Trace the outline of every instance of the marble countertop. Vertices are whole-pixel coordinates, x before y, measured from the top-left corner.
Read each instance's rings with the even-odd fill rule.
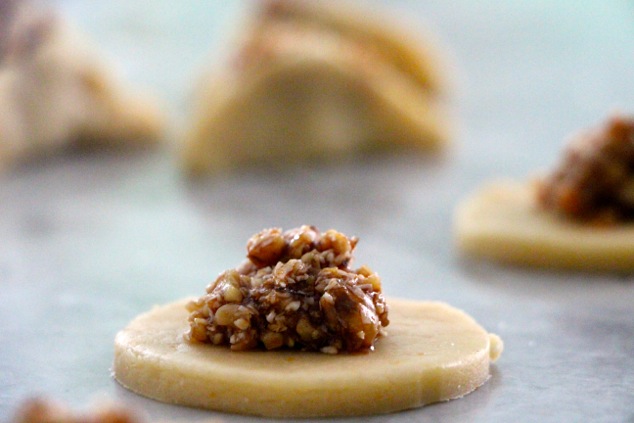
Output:
[[[265,226],[293,227],[305,223],[358,236],[357,263],[367,263],[381,275],[387,295],[444,301],[467,311],[488,330],[505,340],[505,353],[492,368],[492,377],[482,388],[459,400],[357,421],[477,422],[492,421],[634,421],[634,281],[633,277],[530,270],[461,258],[452,243],[452,213],[459,200],[486,181],[499,178],[526,179],[533,171],[552,165],[568,133],[599,123],[612,110],[631,112],[634,99],[634,3],[626,1],[594,2],[412,1],[384,2],[395,13],[424,24],[447,45],[454,68],[457,138],[446,154],[437,158],[388,156],[345,166],[317,166],[276,173],[255,170],[225,175],[202,183],[192,183],[182,176],[169,149],[124,156],[94,154],[61,156],[0,176],[0,420],[9,415],[19,401],[35,393],[47,394],[78,407],[104,397],[124,401],[163,421],[252,421],[252,417],[226,415],[163,404],[137,396],[120,387],[110,376],[114,335],[136,315],[156,305],[199,294],[219,272],[243,260],[245,239]],[[225,41],[245,3],[155,0],[103,1],[58,0],[52,3],[90,34],[111,57],[117,58],[126,76],[155,90],[166,100],[177,127],[186,115],[192,81],[203,63],[217,63]]]

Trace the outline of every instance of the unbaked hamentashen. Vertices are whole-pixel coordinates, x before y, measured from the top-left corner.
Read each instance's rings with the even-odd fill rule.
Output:
[[[616,114],[598,127],[580,133],[572,138],[556,168],[545,176],[526,182],[510,181],[490,183],[460,204],[455,215],[455,234],[459,248],[468,254],[504,262],[535,266],[593,271],[631,272],[634,268],[634,119]]]
[[[142,395],[166,402],[227,412],[274,417],[316,417],[366,415],[392,412],[462,397],[488,381],[490,363],[499,357],[503,344],[497,336],[487,332],[465,313],[442,303],[413,301],[398,299],[384,300],[378,275],[365,266],[355,270],[349,267],[356,240],[333,230],[322,233],[313,227],[303,226],[293,230],[268,229],[256,235],[248,242],[248,260],[237,268],[222,273],[207,289],[206,294],[197,299],[179,301],[153,309],[135,319],[115,337],[114,377],[124,386]]]

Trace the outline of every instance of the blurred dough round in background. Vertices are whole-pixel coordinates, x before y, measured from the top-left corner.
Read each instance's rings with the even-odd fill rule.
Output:
[[[529,182],[499,181],[488,184],[464,200],[457,208],[454,221],[454,232],[458,248],[468,255],[500,262],[538,267],[597,271],[630,272],[634,271],[634,224],[599,227],[562,219],[553,213],[539,208],[536,202],[535,184]]]
[[[630,273],[634,270],[634,119],[620,114],[614,114],[600,125],[577,133],[571,137],[561,155],[558,165],[550,172],[525,182],[498,182],[490,183],[462,202],[457,208],[454,224],[455,235],[459,248],[470,255],[506,262],[533,266],[593,271],[606,271]]]
[[[35,157],[74,147],[108,148],[112,147],[152,145],[158,142],[165,128],[166,117],[157,105],[156,99],[137,93],[115,77],[95,48],[84,36],[52,11],[40,9],[28,2],[9,0],[1,4],[0,33],[0,168]]]
[[[442,57],[433,45],[401,30],[397,22],[386,22],[385,17],[371,16],[364,10],[354,10],[347,4],[319,3],[296,0],[271,0],[263,2],[239,41],[231,62],[204,80],[199,88],[192,118],[185,134],[183,158],[185,168],[192,174],[203,174],[255,164],[281,165],[310,160],[332,160],[340,156],[390,149],[399,145],[424,151],[439,150],[449,139],[450,127],[443,101],[447,90],[446,69],[441,65]]]

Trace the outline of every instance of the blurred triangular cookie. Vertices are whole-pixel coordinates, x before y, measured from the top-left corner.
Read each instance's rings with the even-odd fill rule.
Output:
[[[39,156],[74,146],[97,146],[142,145],[156,143],[164,129],[164,117],[155,100],[132,91],[116,78],[84,35],[74,29],[58,15],[18,1],[8,1],[3,6],[2,26],[0,30],[0,164],[9,165],[33,156]]]
[[[194,173],[204,173],[256,163],[279,164],[312,159],[329,161],[341,156],[400,145],[412,146],[426,150],[439,148],[447,141],[449,129],[441,98],[446,86],[438,56],[431,47],[390,23],[338,4],[301,1],[266,1],[244,35],[231,65],[202,83],[190,128],[186,133],[184,159],[186,168]]]

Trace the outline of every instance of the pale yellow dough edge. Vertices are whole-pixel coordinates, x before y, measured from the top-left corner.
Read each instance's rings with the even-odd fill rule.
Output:
[[[337,355],[291,351],[262,352],[232,352],[227,348],[186,342],[183,337],[188,327],[185,300],[155,308],[134,320],[115,337],[114,376],[119,383],[136,393],[165,402],[226,412],[274,417],[303,417],[364,415],[385,413],[412,408],[435,402],[459,398],[481,386],[489,377],[489,366],[502,352],[502,341],[495,335],[488,333],[465,313],[442,303],[393,300],[389,301],[391,322],[387,336],[379,340],[375,351],[367,354]]]
[[[487,185],[465,200],[458,206],[454,218],[454,232],[458,248],[470,255],[510,263],[540,267],[571,269],[591,271],[619,271],[628,272],[634,270],[634,225],[630,224],[607,227],[589,226],[566,220],[551,213],[538,209],[535,202],[535,186],[529,182],[499,181]]]

